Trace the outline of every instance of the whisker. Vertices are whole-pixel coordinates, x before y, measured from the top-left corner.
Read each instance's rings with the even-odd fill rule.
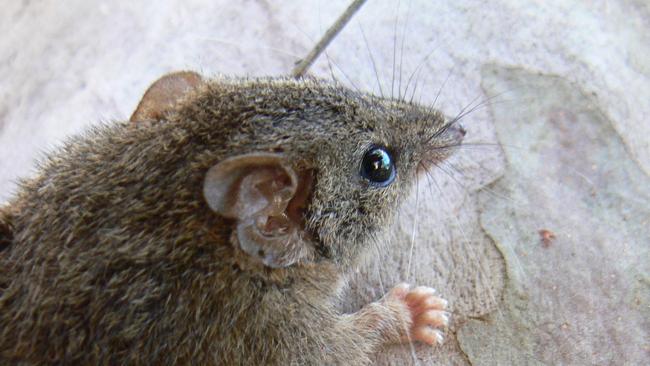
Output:
[[[428,138],[425,142],[427,144],[443,135],[443,134],[447,132],[456,121],[452,120],[447,122],[444,125]]]
[[[423,160],[420,163],[424,171],[427,178],[429,193],[431,196],[435,196],[433,193],[432,185],[431,183],[433,178],[432,173],[430,169],[430,165],[426,164],[425,165]]]
[[[476,263],[480,263],[479,257],[475,250],[471,244],[469,237],[463,228],[459,219],[459,218],[454,215],[450,215],[456,223],[456,224],[471,255]],[[498,304],[495,294],[492,291],[488,283],[485,282],[483,274],[478,279],[482,286],[486,288],[489,295],[491,299],[494,304]],[[442,193],[442,188],[438,185],[436,180],[432,177],[434,183],[438,189],[441,194],[440,196],[450,210],[453,206],[451,204]],[[448,175],[436,162],[431,162],[443,172]],[[498,314],[502,316],[501,310],[497,307],[496,309]]]
[[[475,111],[486,106],[488,106],[505,103],[516,102],[521,102],[521,100],[503,100],[495,101],[495,99],[503,95],[511,92],[517,89],[510,89],[485,98],[485,99],[473,106],[471,105],[479,98],[478,96],[465,106],[461,110],[456,117],[451,120],[457,122],[466,116]]]
[[[416,196],[415,209],[416,213],[412,229],[411,237],[411,241],[409,253],[409,257],[406,272],[404,278],[409,278],[411,274],[411,268],[412,260],[415,244],[415,237],[417,229],[418,223],[418,217],[417,213],[419,206],[419,187],[417,175],[416,176],[416,193],[415,191]]]
[[[349,76],[338,64],[332,57],[331,61],[332,63],[339,72],[343,75],[346,80],[358,93],[362,93],[361,89]],[[327,52],[324,53],[327,55]]]
[[[468,187],[457,179],[454,175],[444,168],[447,167],[457,174],[466,179],[468,178],[459,170],[447,161],[445,161],[440,164],[435,166],[448,175],[467,195],[472,193]],[[514,199],[510,197],[500,194],[486,186],[482,186],[479,190],[484,191],[494,197],[516,204],[523,204],[520,202],[518,202]]]
[[[361,23],[358,23],[367,50],[374,72],[377,84],[382,98],[384,97],[384,95],[380,80],[379,75],[373,55],[369,46],[369,43],[367,39]]]
[[[383,283],[382,272],[381,274],[380,265],[381,261],[375,261],[375,265],[377,272],[381,293],[384,294],[386,293],[385,287]],[[375,249],[377,253],[377,258],[380,258],[381,254],[378,245],[374,245]]]
[[[438,47],[436,47],[427,54],[420,62],[416,67],[414,71],[409,75],[406,86],[404,94],[405,98],[406,97],[411,82],[414,76],[416,78],[413,93],[412,91],[411,97],[409,102],[412,103],[415,95],[415,91],[416,91],[419,78],[419,74],[429,57],[436,51]]]
[[[406,16],[406,20],[405,20],[403,29],[401,46],[400,49],[399,74],[398,89],[398,100],[403,100],[401,99],[407,95],[405,93],[402,97],[401,93],[402,79],[403,71],[403,66],[404,46],[406,37],[407,29],[409,22],[410,13],[412,1],[410,0],[408,4]]]
[[[419,70],[416,70],[417,75],[416,76],[416,80],[414,84],[413,90],[409,99],[409,103],[412,104],[417,90],[419,78]],[[407,84],[405,92],[405,97],[408,90],[409,85],[409,82],[407,82]]]
[[[330,76],[335,84],[339,84],[339,80],[336,78],[332,65],[332,61],[327,51],[325,50],[324,49],[324,54],[326,59]],[[319,30],[322,34],[322,23],[320,1],[318,3],[318,14]]]
[[[446,85],[451,76],[454,69],[452,66],[452,69],[450,69],[445,79],[439,88],[434,99],[432,106],[435,108],[435,106],[437,103],[443,89]]]
[[[466,185],[461,182],[451,173],[444,168],[447,167],[460,176],[465,179],[468,179],[466,175],[457,168],[447,160],[444,161],[439,164],[436,164],[436,161],[426,159],[422,159],[422,164],[427,163],[431,165],[434,165],[442,171],[446,173],[465,193],[469,194],[471,193],[470,189]],[[517,204],[521,204],[510,197],[500,194],[484,185],[479,189],[486,192],[493,196]],[[497,144],[495,144],[490,147],[501,147]],[[463,147],[461,145],[457,147]]]
[[[353,82],[351,78],[348,76],[334,59],[334,58],[329,55],[327,49],[323,49],[323,54],[325,54],[330,70],[331,75],[334,81],[338,81],[333,70],[331,66],[333,65],[343,76],[346,80],[357,92],[361,93],[361,90],[357,84]],[[314,39],[300,28],[295,25],[296,24],[291,23],[291,25],[304,35],[308,39],[312,42],[314,42]],[[359,3],[359,7],[367,0],[355,1],[355,3]]]
[[[397,6],[396,15],[394,24],[393,43],[393,62],[392,67],[391,90],[391,99],[394,99],[394,86],[395,82],[396,62],[397,27],[399,16],[399,11],[401,3],[401,0],[399,0]]]
[[[457,116],[452,119],[453,122],[452,123],[458,120],[461,115],[477,101],[480,97],[480,95],[475,96],[470,102],[463,107],[461,109]]]
[[[504,144],[500,142],[490,143],[492,142],[460,142],[455,144],[432,147],[428,151],[445,150],[449,149],[470,148],[505,148],[503,147],[522,150],[528,150],[528,148],[520,146],[509,144]]]
[[[328,66],[328,69],[330,73],[330,75],[332,79],[335,84],[339,84],[340,83],[338,79],[336,78],[332,65],[332,61],[327,51],[324,52]]]
[[[308,54],[297,63],[291,72],[291,76],[295,78],[301,78],[317,58],[321,54],[344,27],[351,18],[367,0],[354,0],[339,17],[335,22],[325,33]]]

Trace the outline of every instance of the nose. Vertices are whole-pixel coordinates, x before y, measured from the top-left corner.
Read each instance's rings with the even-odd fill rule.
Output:
[[[447,132],[453,141],[457,142],[458,143],[462,142],[463,139],[467,132],[466,131],[463,126],[458,123],[454,123],[449,127]]]

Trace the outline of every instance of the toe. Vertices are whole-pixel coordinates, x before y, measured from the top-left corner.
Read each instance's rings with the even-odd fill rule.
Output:
[[[416,306],[430,297],[434,296],[436,290],[432,288],[424,286],[418,286],[409,292],[406,296],[406,300],[408,304],[412,306]]]
[[[428,310],[446,310],[448,303],[446,300],[436,296],[430,296],[421,301],[417,306],[421,312]]]
[[[390,298],[394,298],[402,300],[406,297],[409,292],[410,288],[410,285],[406,283],[401,283],[392,288],[388,294],[389,299]]]
[[[416,326],[424,326],[426,325],[438,328],[447,328],[449,321],[449,315],[447,312],[439,310],[427,310],[416,317],[414,324]]]
[[[431,345],[442,344],[444,338],[442,332],[435,330],[430,327],[426,326],[422,326],[414,329],[412,335],[413,339]]]

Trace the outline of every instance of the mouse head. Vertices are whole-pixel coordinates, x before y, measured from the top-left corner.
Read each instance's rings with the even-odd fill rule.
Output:
[[[388,223],[399,204],[413,185],[418,174],[446,158],[461,141],[465,131],[450,123],[437,110],[405,102],[359,93],[324,81],[312,79],[223,79],[203,83],[194,73],[189,79],[180,73],[164,77],[164,94],[174,94],[173,98],[159,98],[164,101],[161,108],[151,107],[131,120],[139,120],[161,116],[161,109],[169,109],[168,119],[189,131],[193,142],[202,153],[190,162],[205,173],[201,192],[212,213],[232,220],[232,244],[268,267],[277,268],[327,258],[342,264],[354,259]],[[178,108],[173,103],[180,99]],[[196,91],[186,96],[188,90]]]

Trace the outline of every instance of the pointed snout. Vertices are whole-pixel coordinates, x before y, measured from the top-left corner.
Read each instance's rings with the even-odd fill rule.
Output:
[[[460,144],[463,140],[466,134],[466,131],[461,124],[457,122],[451,125],[450,125],[447,131],[447,133],[450,139],[456,144]]]

